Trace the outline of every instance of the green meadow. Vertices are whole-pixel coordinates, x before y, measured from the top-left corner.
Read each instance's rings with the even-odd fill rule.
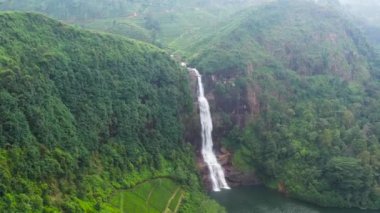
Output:
[[[173,181],[169,179],[164,178],[160,178],[141,183],[130,189],[126,190],[122,190],[117,192],[112,196],[110,201],[111,205],[114,209],[117,209],[121,212],[136,212],[143,213],[147,212],[151,213],[162,212],[168,213],[173,212],[177,212],[180,204],[184,195],[184,192],[180,186]],[[104,212],[109,211],[106,208]]]

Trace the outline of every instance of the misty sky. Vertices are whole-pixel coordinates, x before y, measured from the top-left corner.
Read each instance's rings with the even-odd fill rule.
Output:
[[[341,4],[345,7],[352,13],[357,16],[363,18],[369,22],[370,24],[375,25],[380,27],[380,0],[340,0]]]

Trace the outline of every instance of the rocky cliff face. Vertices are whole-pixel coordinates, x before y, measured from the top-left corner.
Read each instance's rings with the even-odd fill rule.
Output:
[[[235,87],[236,76],[232,75],[227,76],[217,75],[203,75],[206,96],[210,104],[213,121],[214,131],[213,129],[214,149],[219,162],[224,167],[226,178],[230,186],[260,184],[256,176],[253,172],[242,172],[232,164],[233,155],[232,151],[223,146],[221,142],[229,133],[233,127],[238,126],[242,129],[248,121],[254,118],[254,115],[260,111],[260,105],[257,98],[257,90],[260,88],[251,88],[244,91],[237,91],[235,99],[224,103],[225,98],[222,93],[216,92],[218,86],[223,85],[231,87]],[[191,142],[197,151],[197,167],[202,177],[202,181],[207,189],[211,190],[211,184],[208,176],[209,172],[200,152],[201,148],[200,123],[198,110],[197,93],[197,78],[195,74],[189,71],[190,86],[192,92],[194,108],[193,117],[187,120],[186,126],[188,130],[186,134],[187,141]]]

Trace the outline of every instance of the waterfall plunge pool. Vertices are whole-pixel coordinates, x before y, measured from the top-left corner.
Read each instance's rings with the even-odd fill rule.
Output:
[[[288,198],[277,192],[261,186],[242,186],[219,192],[210,192],[210,196],[223,206],[224,206],[229,213],[375,213],[380,211],[363,210],[357,209],[325,208]]]

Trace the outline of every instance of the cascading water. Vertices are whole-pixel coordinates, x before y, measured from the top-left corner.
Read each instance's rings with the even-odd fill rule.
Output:
[[[193,68],[189,68],[189,70],[195,72],[197,76],[198,80],[198,98],[200,113],[200,119],[202,128],[201,132],[202,136],[202,148],[201,152],[204,160],[210,172],[210,178],[212,183],[212,187],[214,191],[220,191],[221,188],[226,189],[230,189],[225,179],[224,172],[222,166],[218,162],[216,157],[213,151],[212,130],[213,129],[211,115],[208,101],[207,100],[204,95],[204,90],[202,82],[202,78],[197,69]]]

